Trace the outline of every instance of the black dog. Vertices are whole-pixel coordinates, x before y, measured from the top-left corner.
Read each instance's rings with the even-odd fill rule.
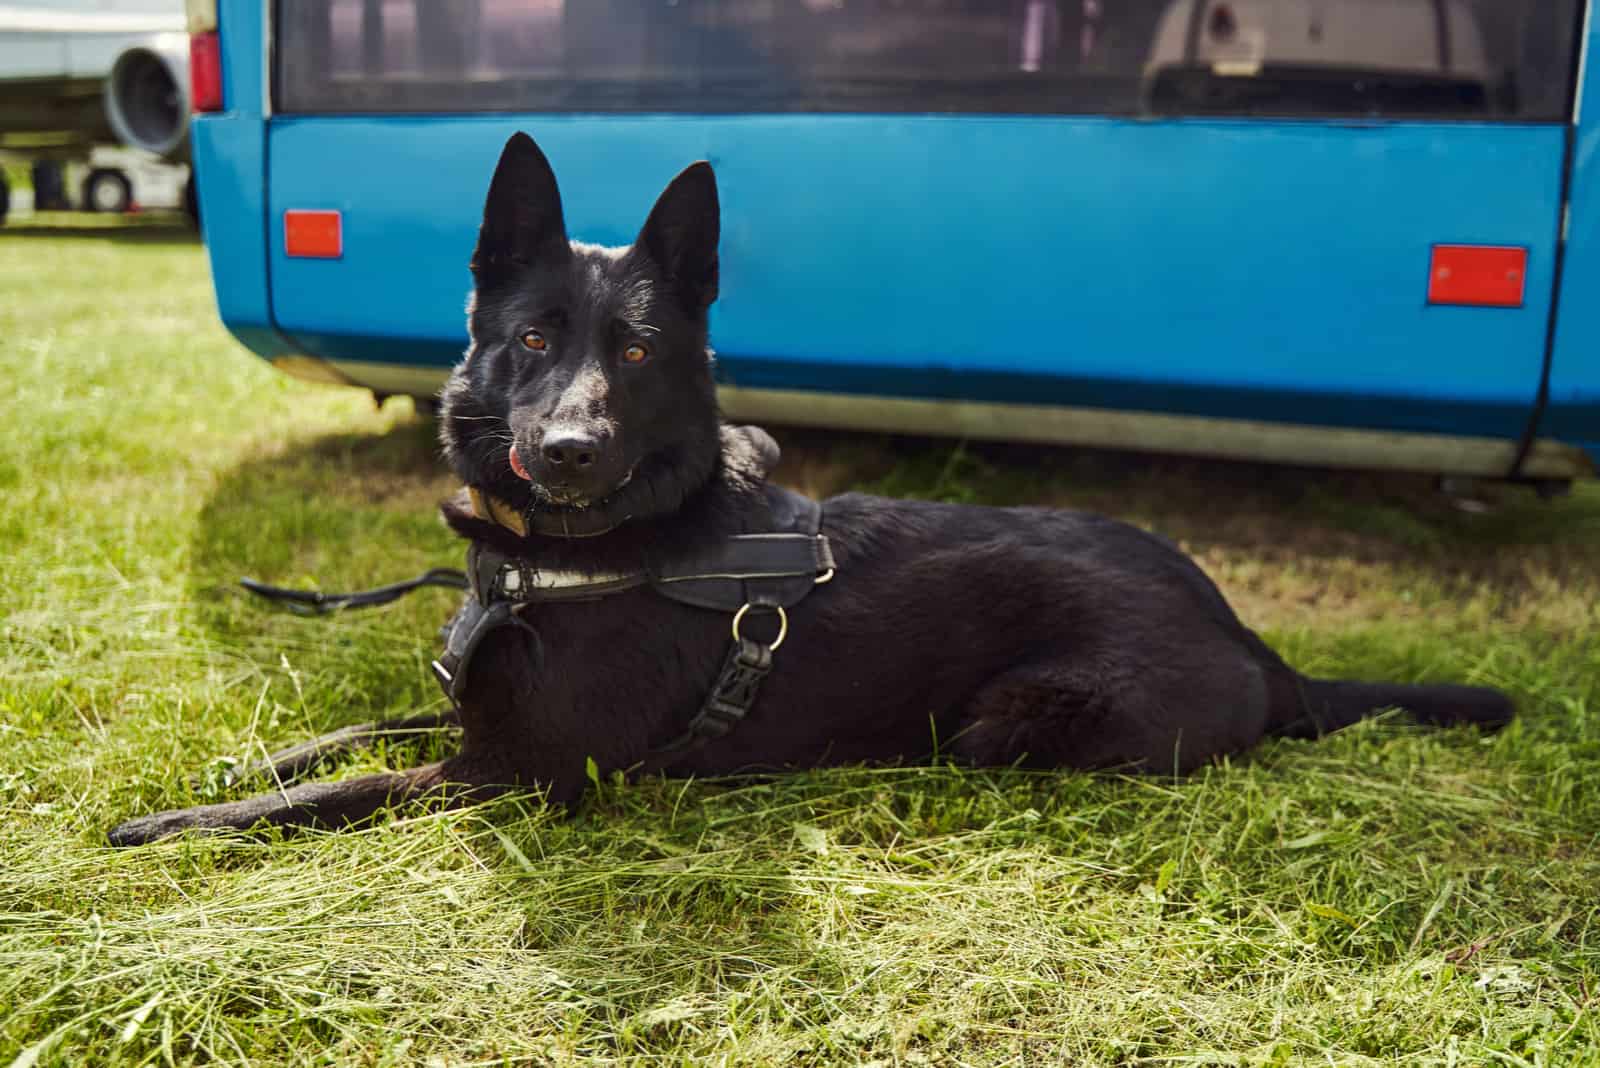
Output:
[[[943,755],[975,764],[1183,772],[1272,736],[1312,737],[1394,706],[1430,723],[1500,725],[1514,712],[1507,697],[1487,688],[1337,682],[1300,676],[1241,623],[1199,567],[1162,539],[1110,519],[1064,511],[965,507],[844,495],[817,506],[766,483],[778,450],[762,431],[720,424],[707,345],[707,313],[718,292],[719,201],[710,165],[693,164],[665,188],[633,246],[612,250],[568,241],[555,177],[535,142],[520,133],[507,143],[491,184],[475,256],[470,349],[443,392],[442,438],[449,461],[471,492],[445,506],[446,519],[469,542],[474,591],[452,627],[440,677],[459,704],[462,752],[436,765],[133,819],[111,833],[116,843],[139,843],[190,827],[247,827],[255,823],[336,825],[365,818],[383,806],[430,793],[461,802],[511,789],[536,789],[565,804],[581,795],[589,766],[704,775]],[[300,770],[320,742],[279,759],[279,772]]]

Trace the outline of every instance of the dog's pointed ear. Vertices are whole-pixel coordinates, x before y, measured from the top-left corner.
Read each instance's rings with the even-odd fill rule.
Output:
[[[718,297],[719,277],[718,246],[720,235],[720,210],[716,179],[710,163],[701,161],[690,165],[669,183],[656,202],[636,241],[636,248],[642,249],[666,274],[688,308],[697,311],[706,309]]]
[[[470,266],[480,283],[519,266],[570,255],[559,191],[549,161],[527,133],[517,132],[506,142],[489,187],[477,245]]]

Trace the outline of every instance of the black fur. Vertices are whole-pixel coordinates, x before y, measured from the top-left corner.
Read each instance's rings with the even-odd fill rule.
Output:
[[[824,502],[824,521],[839,573],[791,611],[790,631],[750,717],[731,733],[696,750],[672,770],[692,774],[923,758],[936,751],[973,763],[1182,773],[1272,735],[1315,736],[1394,705],[1433,723],[1503,724],[1513,713],[1509,699],[1492,689],[1321,681],[1298,675],[1241,622],[1197,565],[1161,538],[1110,519],[1066,511],[962,507],[847,494]],[[552,569],[631,570],[730,534],[768,529],[762,483],[777,450],[762,431],[720,425],[707,349],[707,309],[717,294],[718,197],[709,165],[691,165],[663,193],[634,245],[614,251],[568,242],[554,176],[534,141],[519,133],[508,142],[492,181],[473,267],[477,287],[470,311],[471,346],[443,393],[441,434],[450,465],[463,481],[533,513],[537,529],[525,538],[476,518],[460,499],[445,506],[446,519],[463,537],[494,543]],[[461,709],[461,754],[423,769],[146,817],[112,831],[116,843],[137,843],[189,827],[245,827],[255,822],[336,824],[362,819],[381,806],[432,791],[462,802],[512,788],[542,789],[554,803],[577,799],[591,758],[602,772],[627,768],[682,732],[715,678],[729,642],[728,617],[676,603],[643,588],[595,601],[542,606],[528,615],[543,648],[515,627],[498,630],[479,653]],[[589,445],[589,464],[541,461],[555,430]],[[648,358],[634,366],[621,355],[634,342],[648,346]],[[534,352],[519,339],[536,329],[547,347]],[[513,448],[531,479],[513,470]]]

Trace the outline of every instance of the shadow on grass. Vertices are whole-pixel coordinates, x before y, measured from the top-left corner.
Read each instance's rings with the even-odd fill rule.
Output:
[[[1025,446],[965,445],[948,441],[780,429],[786,452],[779,479],[815,495],[860,488],[882,493],[988,504],[1045,504],[1086,509],[1137,521],[1179,541],[1205,563],[1296,574],[1335,564],[1358,576],[1336,594],[1358,600],[1396,596],[1397,575],[1450,590],[1488,593],[1508,601],[1540,597],[1540,582],[1563,582],[1567,597],[1600,596],[1600,494],[1585,486],[1564,499],[1545,500],[1517,487],[1486,487],[1477,503],[1487,511],[1466,511],[1425,477],[1300,470],[1262,465]],[[192,602],[199,628],[273,665],[285,647],[298,658],[296,670],[327,678],[345,704],[392,710],[396,699],[428,702],[438,696],[425,667],[456,596],[448,591],[425,590],[388,607],[308,620],[248,597],[236,584],[242,575],[277,584],[346,591],[392,582],[438,566],[460,566],[463,546],[437,519],[437,503],[457,488],[441,462],[432,421],[410,420],[381,435],[335,434],[244,463],[222,478],[200,515],[192,546]],[[1272,606],[1258,600],[1245,614],[1272,620]],[[1326,597],[1334,576],[1308,596]],[[1262,597],[1307,597],[1270,589]]]
[[[432,423],[414,419],[380,435],[335,433],[244,462],[221,478],[201,510],[190,547],[190,603],[196,630],[268,676],[290,675],[310,728],[317,729],[434,704],[441,697],[428,669],[438,629],[457,604],[455,592],[430,588],[383,608],[306,617],[251,596],[237,585],[242,576],[276,584],[341,592],[383,585],[438,566],[460,566],[462,547],[437,518],[436,504],[454,489],[436,448]]]
[[[48,212],[21,218],[10,218],[0,228],[0,243],[13,238],[79,239],[98,240],[127,245],[201,245],[201,234],[180,214],[157,213],[146,215],[110,215]]]
[[[992,505],[1041,504],[1099,512],[1145,525],[1187,544],[1258,553],[1267,559],[1348,557],[1520,582],[1524,563],[1533,558],[1584,566],[1591,576],[1600,568],[1600,491],[1582,484],[1567,496],[1545,499],[1524,487],[1489,482],[1470,487],[1466,496],[1442,492],[1437,478],[1420,474],[1339,471],[1233,461],[1044,446],[957,442],[783,428],[786,453],[779,477],[815,493],[832,493],[848,487],[888,494]]]

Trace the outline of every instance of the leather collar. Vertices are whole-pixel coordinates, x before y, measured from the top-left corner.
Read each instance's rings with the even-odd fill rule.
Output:
[[[478,519],[494,524],[520,538],[526,538],[531,534],[568,539],[593,537],[613,531],[633,518],[630,514],[618,514],[604,507],[572,508],[539,505],[535,502],[520,508],[477,487],[468,486],[473,515]],[[720,461],[727,476],[752,484],[765,482],[780,458],[779,446],[760,427],[724,425],[719,429]],[[778,529],[789,529],[780,517]]]
[[[495,524],[520,537],[527,537],[530,530],[541,535],[568,538],[581,538],[597,536],[610,532],[626,521],[628,517],[600,526],[595,519],[600,513],[582,509],[543,510],[532,507],[524,512],[507,502],[476,487],[467,487],[475,517]]]

